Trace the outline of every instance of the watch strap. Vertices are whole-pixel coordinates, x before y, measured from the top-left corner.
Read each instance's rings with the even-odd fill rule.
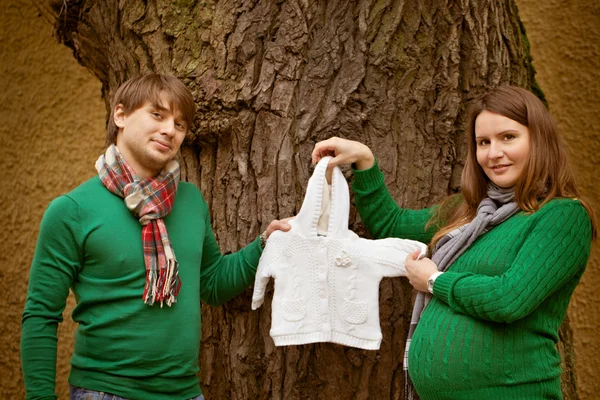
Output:
[[[433,291],[434,283],[438,276],[442,274],[444,272],[440,272],[438,271],[430,276],[427,283],[427,286],[429,293],[433,294]]]

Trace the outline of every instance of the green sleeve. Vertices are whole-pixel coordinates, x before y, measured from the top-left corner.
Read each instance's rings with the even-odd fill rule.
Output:
[[[436,279],[434,286],[434,296],[448,304],[455,311],[484,320],[509,323],[523,318],[532,312],[539,304],[572,279],[580,277],[584,270],[590,253],[591,241],[591,224],[587,211],[577,202],[573,201],[568,204],[564,203],[545,212],[541,209],[538,213],[543,213],[519,250],[514,262],[504,274],[495,277],[491,276],[453,272],[445,272]]]
[[[27,297],[22,319],[21,350],[21,360],[26,390],[27,400],[56,399],[55,388],[55,381],[58,323],[62,322],[62,313],[65,308],[68,293],[82,262],[79,237],[80,233],[78,213],[78,207],[69,197],[61,196],[50,204],[43,217],[30,273]]]
[[[384,183],[384,176],[376,162],[372,168],[365,170],[355,170],[352,187],[355,197],[355,203],[363,223],[371,235],[376,239],[390,237],[404,238],[429,243],[435,232],[434,229],[424,229],[432,215],[432,209],[413,210],[403,209],[395,202]]]
[[[226,255],[222,254],[214,236],[210,222],[208,207],[206,207],[205,218],[205,235],[203,247],[200,281],[200,296],[203,301],[211,305],[220,305],[241,293],[253,283],[262,250],[259,237],[238,252]]]

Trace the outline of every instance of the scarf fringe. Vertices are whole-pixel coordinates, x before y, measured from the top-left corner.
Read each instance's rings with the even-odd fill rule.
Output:
[[[159,301],[161,308],[165,302],[167,306],[170,306],[177,301],[177,297],[181,287],[181,280],[178,273],[178,262],[174,259],[169,259],[167,268],[161,268],[157,277],[156,271],[151,269],[146,271],[146,284],[144,289],[143,298],[144,302],[150,306]]]
[[[404,399],[407,400],[420,400],[420,398],[417,393],[411,380],[407,369],[404,369],[404,377],[405,381],[404,390]]]

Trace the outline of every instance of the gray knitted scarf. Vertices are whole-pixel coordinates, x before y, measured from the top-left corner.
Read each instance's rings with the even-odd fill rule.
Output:
[[[450,232],[440,239],[433,250],[432,261],[436,264],[439,271],[444,272],[460,256],[464,253],[477,238],[495,226],[501,223],[519,211],[518,205],[514,200],[514,188],[500,188],[491,182],[488,186],[488,197],[482,200],[478,207],[476,217],[470,222]],[[405,373],[405,399],[414,400],[419,398],[416,392],[408,374],[408,355],[410,343],[419,320],[423,311],[431,299],[431,294],[418,291],[413,310],[409,331],[405,348],[403,368]]]

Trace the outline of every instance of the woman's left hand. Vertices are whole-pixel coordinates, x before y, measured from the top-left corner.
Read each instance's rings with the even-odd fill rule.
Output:
[[[417,290],[423,292],[428,292],[427,283],[430,277],[438,271],[436,264],[430,259],[425,257],[420,259],[418,259],[420,253],[419,249],[407,256],[405,264],[407,273],[406,275],[411,285]]]

